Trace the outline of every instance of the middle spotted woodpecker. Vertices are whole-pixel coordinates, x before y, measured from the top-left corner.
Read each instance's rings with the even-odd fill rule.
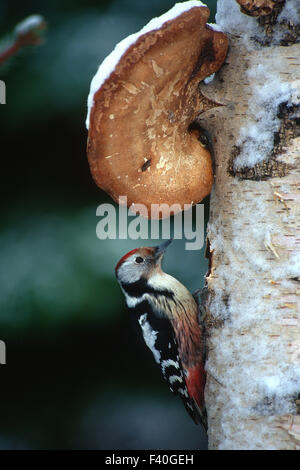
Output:
[[[202,330],[198,320],[198,306],[193,296],[178,280],[162,271],[161,263],[165,250],[172,240],[169,240],[156,247],[145,247],[134,249],[122,257],[115,268],[117,279],[124,294],[130,312],[140,325],[145,343],[152,351],[155,361],[159,364],[163,377],[168,383],[171,391],[180,396],[188,412],[196,424],[201,422],[206,429],[206,414],[204,402],[205,371],[204,366],[204,350]]]

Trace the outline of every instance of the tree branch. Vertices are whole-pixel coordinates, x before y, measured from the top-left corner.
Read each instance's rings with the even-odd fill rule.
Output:
[[[43,17],[39,15],[31,15],[25,19],[14,28],[14,36],[13,41],[7,48],[0,52],[0,65],[16,54],[19,50],[26,46],[34,45],[38,45],[43,42],[42,33],[46,27],[46,23]]]

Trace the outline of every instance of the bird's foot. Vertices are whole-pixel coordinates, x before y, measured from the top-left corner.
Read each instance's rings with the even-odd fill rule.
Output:
[[[205,287],[196,289],[192,294],[197,304],[198,308],[198,321],[201,326],[202,324],[203,326],[206,315],[205,304],[207,299],[208,293],[208,289],[205,285]]]

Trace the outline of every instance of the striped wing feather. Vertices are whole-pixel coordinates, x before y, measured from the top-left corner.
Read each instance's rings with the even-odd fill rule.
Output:
[[[138,319],[146,345],[148,346],[152,353],[161,370],[163,377],[167,382],[171,391],[176,395],[178,395],[182,400],[186,409],[196,424],[202,421],[200,411],[193,398],[191,398],[188,392],[185,376],[179,355],[177,342],[175,336],[172,326],[169,320],[155,315],[155,314],[144,311],[139,315]]]

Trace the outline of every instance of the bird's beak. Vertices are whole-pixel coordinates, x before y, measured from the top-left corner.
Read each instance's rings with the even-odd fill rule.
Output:
[[[168,240],[167,240],[161,244],[155,247],[154,248],[155,252],[155,257],[157,260],[161,258],[166,250],[167,248],[173,240],[173,238],[172,238]]]

